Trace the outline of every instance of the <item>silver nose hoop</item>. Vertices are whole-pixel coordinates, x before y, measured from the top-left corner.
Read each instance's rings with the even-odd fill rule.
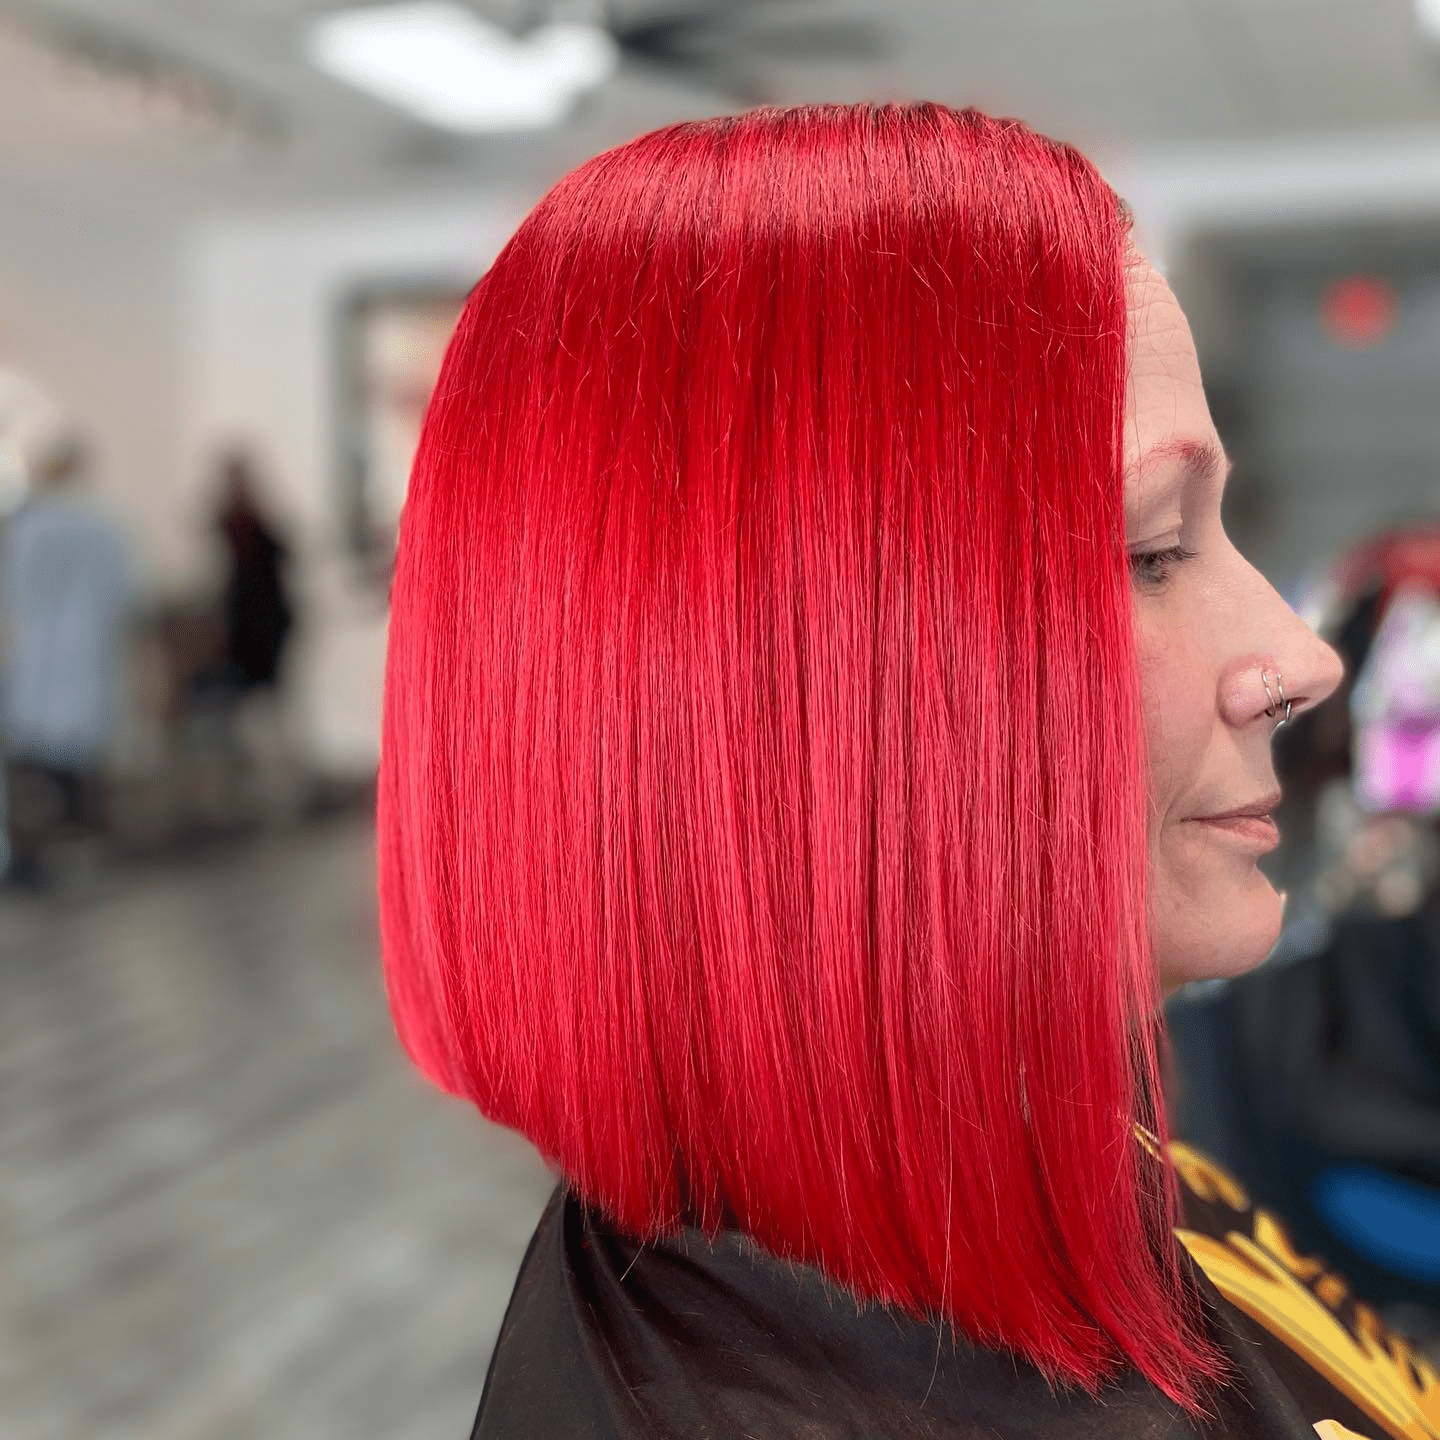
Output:
[[[1291,720],[1293,704],[1285,695],[1282,679],[1278,670],[1274,670],[1274,690],[1266,669],[1262,668],[1261,679],[1267,699],[1266,716],[1277,721],[1272,727],[1272,735]],[[1280,714],[1282,706],[1284,713]]]

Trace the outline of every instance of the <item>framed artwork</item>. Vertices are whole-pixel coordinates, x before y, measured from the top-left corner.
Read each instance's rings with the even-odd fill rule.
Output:
[[[468,283],[439,280],[369,286],[350,292],[339,309],[337,409],[342,521],[352,555],[366,578],[388,589],[396,532],[424,415],[449,341],[469,292]]]

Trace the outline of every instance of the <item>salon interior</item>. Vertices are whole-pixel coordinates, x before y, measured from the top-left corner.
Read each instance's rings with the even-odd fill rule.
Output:
[[[1440,931],[1432,923],[1440,860],[1440,0],[439,0],[346,7],[345,0],[0,0],[0,681],[6,689],[0,901],[0,1434],[8,1440],[393,1440],[467,1433],[517,1265],[554,1180],[526,1143],[424,1084],[397,1045],[381,984],[374,890],[374,785],[394,533],[422,415],[459,306],[523,215],[560,175],[594,153],[663,124],[773,102],[924,98],[1014,115],[1087,151],[1134,210],[1137,237],[1190,314],[1216,424],[1234,464],[1224,504],[1234,543],[1346,658],[1346,682],[1326,705],[1275,736],[1285,841],[1263,864],[1288,899],[1278,947],[1250,976],[1189,986],[1169,999],[1175,1133],[1220,1160],[1289,1224],[1298,1251],[1327,1257],[1418,1347],[1440,1362]],[[74,593],[34,560],[35,516],[68,513]],[[24,638],[51,605],[74,605],[73,653],[33,655]]]

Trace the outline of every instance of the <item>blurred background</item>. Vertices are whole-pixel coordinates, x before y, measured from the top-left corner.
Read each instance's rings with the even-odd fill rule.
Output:
[[[1135,210],[1140,238],[1190,311],[1220,432],[1236,461],[1226,516],[1239,547],[1345,651],[1352,679],[1333,702],[1276,737],[1288,808],[1272,872],[1289,893],[1286,931],[1271,961],[1241,982],[1193,987],[1172,1000],[1175,1119],[1432,1354],[1440,1324],[1440,924],[1435,915],[1440,802],[1440,3],[1430,0],[617,0],[615,4],[435,3],[348,10],[317,0],[0,0],[0,835],[0,1436],[203,1440],[465,1435],[514,1274],[551,1181],[527,1146],[425,1088],[400,1055],[383,1005],[375,935],[371,822],[391,545],[414,440],[440,355],[463,298],[528,207],[572,164],[651,127],[766,101],[928,98],[1013,114],[1090,152]]]

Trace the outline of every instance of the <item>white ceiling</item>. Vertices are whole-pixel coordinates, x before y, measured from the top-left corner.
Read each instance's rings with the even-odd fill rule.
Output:
[[[888,54],[876,62],[756,61],[747,68],[759,91],[780,102],[919,96],[1017,114],[1043,129],[1105,152],[1305,132],[1440,128],[1440,62],[1416,32],[1410,0],[775,0],[746,7],[754,27],[811,17],[870,17],[887,39]],[[0,13],[31,21],[86,20],[118,44],[149,47],[209,78],[267,121],[283,139],[240,143],[119,114],[72,75],[57,72],[11,31],[0,30],[0,186],[17,200],[82,202],[119,211],[184,214],[298,199],[360,197],[488,183],[534,192],[587,154],[669,120],[739,108],[735,98],[628,67],[557,132],[463,140],[430,132],[307,68],[300,52],[306,17],[334,6],[318,0],[0,0]],[[624,19],[680,7],[687,0],[627,0],[609,7]],[[474,7],[497,20],[516,20],[521,0],[485,0]]]

